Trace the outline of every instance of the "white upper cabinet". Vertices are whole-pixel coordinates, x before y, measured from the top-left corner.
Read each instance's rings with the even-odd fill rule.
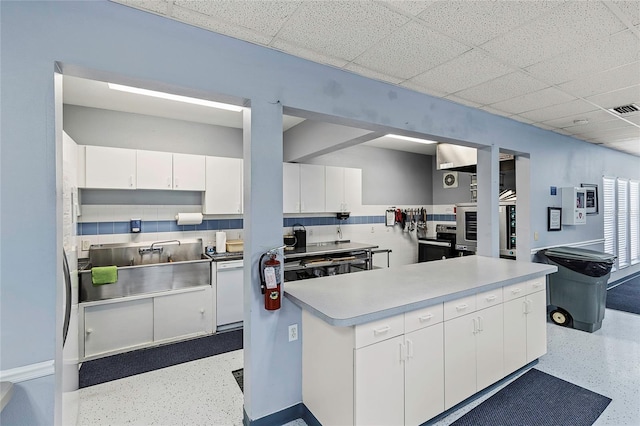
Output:
[[[137,189],[136,176],[136,151],[128,149],[107,147],[91,146],[85,146],[85,177],[86,175],[85,186],[89,188],[130,189]]]
[[[181,154],[173,153],[173,190],[196,191],[205,191],[205,156],[188,154]]]
[[[173,188],[173,153],[162,152],[138,150],[136,155],[137,169],[137,189],[153,189],[164,190]]]
[[[283,213],[300,213],[300,165],[296,163],[283,163]]]
[[[206,156],[206,186],[203,198],[203,214],[239,214],[243,212],[242,200],[243,198],[243,160],[235,158],[216,157]]]
[[[300,213],[311,212],[325,212],[325,166],[319,165],[300,164]]]
[[[358,209],[361,205],[362,189],[362,180],[361,169],[327,166],[325,167],[325,208],[327,212],[347,212]]]

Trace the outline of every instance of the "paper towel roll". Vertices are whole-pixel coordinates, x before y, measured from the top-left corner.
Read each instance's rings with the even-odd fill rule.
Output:
[[[204,216],[200,213],[179,213],[175,217],[178,225],[194,225],[201,224]]]
[[[226,251],[226,233],[224,232],[216,232],[216,252],[219,253],[225,253]]]

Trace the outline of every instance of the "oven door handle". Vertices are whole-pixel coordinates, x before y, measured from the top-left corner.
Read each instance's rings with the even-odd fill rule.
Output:
[[[420,245],[421,244],[437,246],[442,247],[450,247],[452,246],[451,242],[433,241],[423,240],[419,240]]]

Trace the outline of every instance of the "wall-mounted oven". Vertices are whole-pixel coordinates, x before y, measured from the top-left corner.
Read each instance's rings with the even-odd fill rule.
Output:
[[[463,203],[461,204],[456,204],[456,249],[462,251],[477,252],[477,247],[478,223],[477,218],[477,203]],[[499,222],[500,256],[503,257],[515,258],[516,250],[516,207],[515,202],[499,202]]]

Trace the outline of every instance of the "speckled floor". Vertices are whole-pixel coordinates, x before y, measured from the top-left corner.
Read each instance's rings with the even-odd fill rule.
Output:
[[[115,425],[119,424],[148,425],[242,425],[243,396],[231,372],[243,366],[243,354],[240,350],[82,389],[79,396],[80,401],[78,425]],[[602,328],[593,334],[548,324],[548,352],[535,368],[611,398],[612,402],[598,419],[594,425],[640,426],[640,316],[607,309]],[[501,387],[435,423],[439,426],[448,425],[499,390]],[[303,420],[297,420],[285,426],[306,426]]]

